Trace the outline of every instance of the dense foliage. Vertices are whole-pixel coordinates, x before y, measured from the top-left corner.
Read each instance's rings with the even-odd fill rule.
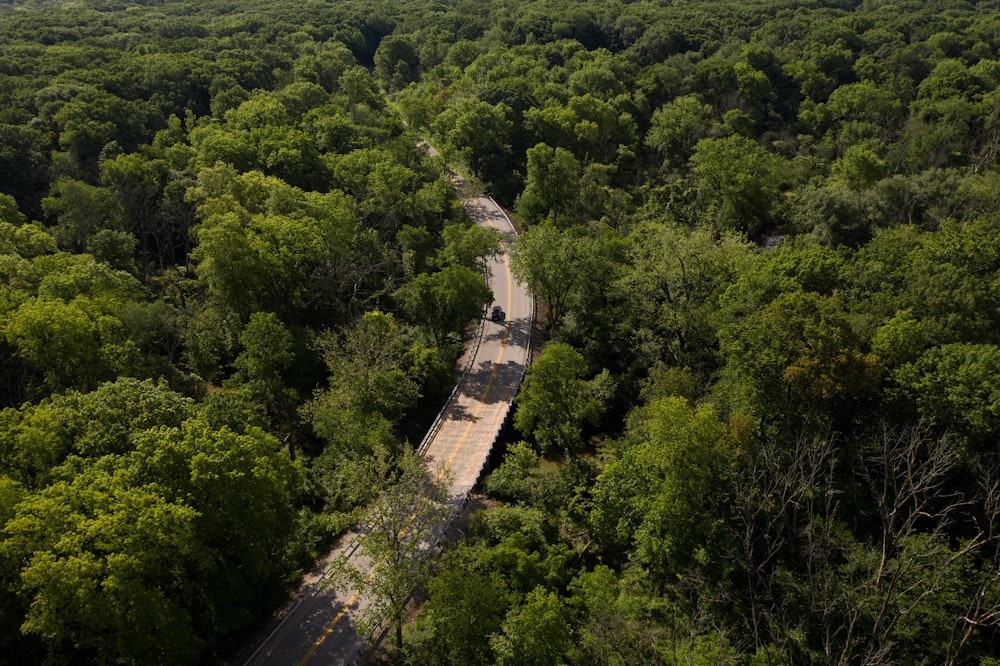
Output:
[[[511,248],[511,268],[536,294],[547,344],[528,374],[512,420],[523,436],[483,485],[496,506],[473,517],[468,537],[450,549],[426,587],[426,603],[399,658],[419,663],[991,663],[1000,657],[1000,464],[997,459],[1000,352],[1000,112],[1000,15],[994,2],[777,1],[593,2],[148,2],[0,2],[0,660],[16,663],[195,663],[216,661],[282,597],[300,565],[360,514],[393,469],[407,429],[435,412],[445,394],[459,334],[489,296],[475,272],[496,242],[463,220],[442,165],[416,146],[422,133],[469,177],[513,208],[524,232]]]
[[[375,48],[392,27],[388,19],[351,9],[214,4],[26,3],[0,5],[0,443],[1,660],[5,663],[210,663],[221,658],[285,596],[300,570],[374,498],[373,460],[393,459],[403,449],[404,431],[425,425],[446,394],[459,336],[491,296],[477,268],[497,243],[464,220],[443,167],[420,148],[369,72]]]
[[[495,11],[481,37],[457,39],[442,56],[428,57],[428,28],[397,27],[393,37],[412,46],[411,77],[377,63],[376,72],[412,126],[425,127],[444,150],[512,205],[525,231],[511,247],[511,268],[536,294],[548,343],[526,375],[513,422],[527,442],[512,446],[484,489],[503,505],[481,514],[435,578],[406,657],[414,663],[988,663],[999,656],[1000,553],[995,361],[999,348],[997,164],[998,8],[991,3],[706,3],[541,3]]]

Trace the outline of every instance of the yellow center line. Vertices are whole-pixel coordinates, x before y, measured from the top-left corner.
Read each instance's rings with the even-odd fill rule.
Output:
[[[462,446],[475,420],[485,403],[485,399],[491,388],[499,367],[508,338],[510,326],[508,318],[504,325],[504,330],[500,345],[500,349],[489,378],[476,407],[466,427],[454,448],[447,462],[442,468],[435,481],[425,497],[436,487],[450,467]],[[355,591],[335,617],[329,623],[304,656],[297,662],[297,666],[303,666],[313,655],[358,598],[360,591]],[[503,254],[503,264],[506,270],[507,294],[507,312],[510,312],[512,304],[512,280],[506,254]],[[416,515],[416,509],[401,532],[401,536],[405,534]],[[381,562],[374,565],[365,582],[369,582],[374,576]],[[489,220],[489,215],[477,201],[476,206]]]
[[[491,388],[499,367],[506,345],[509,332],[509,318],[504,325],[504,332],[501,340],[500,349],[487,383],[480,397],[477,405],[462,435],[456,444],[447,462],[443,467],[438,477],[438,481],[450,467],[462,445],[477,416],[485,404],[485,399]],[[511,288],[511,276],[505,255],[502,261],[506,269],[507,279],[507,313],[511,310],[512,299]]]
[[[296,666],[303,666],[311,657],[333,629],[336,625],[348,611],[361,592],[356,591],[344,605],[344,606],[326,627],[321,635],[313,644],[307,653],[301,659]]]

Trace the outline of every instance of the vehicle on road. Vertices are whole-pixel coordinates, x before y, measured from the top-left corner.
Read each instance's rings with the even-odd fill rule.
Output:
[[[497,322],[503,322],[505,319],[505,313],[499,305],[494,305],[490,317],[492,321]]]

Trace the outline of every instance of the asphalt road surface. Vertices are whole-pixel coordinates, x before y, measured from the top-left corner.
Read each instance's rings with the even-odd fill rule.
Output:
[[[504,253],[489,262],[489,279],[494,295],[494,305],[499,305],[505,314],[503,322],[492,321],[487,315],[473,344],[474,354],[469,366],[420,449],[437,478],[442,468],[449,470],[451,504],[454,513],[459,511],[479,476],[510,407],[510,403],[521,381],[528,358],[534,304],[525,289],[514,280],[509,270],[506,247],[515,235],[514,228],[502,210],[490,197],[479,197],[463,202],[475,222],[496,228],[504,237]],[[247,661],[246,666],[284,666],[312,664],[336,665],[353,663],[364,643],[352,626],[353,613],[365,604],[354,590],[338,590],[326,584],[328,568],[324,566],[305,580],[303,592],[267,638]],[[328,562],[343,557],[353,558],[352,564],[370,569],[371,562],[363,562],[352,535],[344,535],[341,546],[330,555]],[[442,522],[438,533],[442,535],[448,524]]]

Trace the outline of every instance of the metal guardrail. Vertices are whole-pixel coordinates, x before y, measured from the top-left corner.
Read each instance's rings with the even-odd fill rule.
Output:
[[[504,415],[489,447],[487,456],[482,461],[475,477],[477,484],[490,455],[491,454],[510,415],[513,401],[516,397],[517,391],[508,399]],[[536,316],[536,304],[532,298],[532,307],[528,325],[528,342],[525,363],[517,384],[519,389],[522,382],[531,357],[532,349],[532,333]],[[461,514],[468,502],[471,493],[466,493],[458,507],[453,512],[441,536],[437,537],[431,548],[437,548],[453,525],[456,518]],[[492,197],[487,197],[501,213],[510,226],[513,234],[518,235],[516,228],[503,209]]]
[[[430,443],[439,431],[444,419],[445,414],[452,403],[456,394],[467,378],[472,368],[482,340],[483,329],[486,321],[486,308],[484,307],[476,332],[474,345],[469,355],[462,373],[428,431],[417,448],[418,455],[423,455]]]
[[[328,565],[319,578],[285,615],[279,623],[243,664],[248,666],[281,630],[289,619],[301,605],[315,596],[341,561],[349,559],[360,548],[360,541],[366,532],[362,527],[332,563]],[[423,455],[443,423],[445,414],[470,373],[481,343],[487,314],[485,306],[477,328],[474,346],[469,354],[462,374],[417,449],[418,455]],[[517,393],[516,390],[509,399],[499,426],[475,476],[474,484],[479,482],[484,468],[510,415],[513,401]],[[466,492],[458,506],[452,512],[443,530],[430,546],[432,550],[439,548],[441,543],[467,505],[471,490]],[[533,297],[528,329],[528,340],[525,363],[517,385],[519,389],[531,357],[532,349],[532,333],[536,316],[536,306]],[[501,213],[509,225],[514,236],[518,235],[516,228],[502,207],[491,197],[487,197]],[[346,663],[353,663],[365,648],[363,641],[347,656]],[[377,646],[383,639],[389,627],[385,627],[373,642]]]
[[[482,329],[485,323],[485,311],[477,332],[476,346],[459,381],[453,389],[452,393],[422,441],[417,451],[422,455],[440,427],[440,423],[456,392],[468,374],[482,338]],[[503,416],[487,451],[476,473],[474,484],[478,483],[492,452],[511,413],[513,401],[518,391],[516,389],[509,399]],[[430,546],[431,550],[438,549],[457,519],[466,508],[471,494],[471,489],[466,492],[457,506],[451,513],[445,527]],[[537,307],[532,297],[532,306],[528,326],[528,340],[525,363],[517,384],[519,390],[531,358],[533,333]],[[504,210],[492,197],[487,197],[503,215],[515,237],[518,235],[516,228]],[[373,645],[378,645],[383,641],[390,627],[385,625],[373,640]],[[351,663],[361,653],[363,646],[356,649],[347,662]],[[407,601],[412,597],[412,592]]]
[[[457,392],[468,376],[471,370],[482,341],[482,335],[487,315],[487,306],[483,310],[474,339],[474,346],[468,356],[466,364],[460,377],[417,449],[418,454],[423,455],[432,440],[440,429],[445,414],[452,403]],[[511,220],[492,197],[488,197],[493,204],[503,215],[515,236],[517,232]],[[489,280],[489,267],[484,269],[484,278]],[[531,321],[528,327],[533,326],[534,316],[534,307]],[[529,338],[529,359],[530,357],[530,336]]]

